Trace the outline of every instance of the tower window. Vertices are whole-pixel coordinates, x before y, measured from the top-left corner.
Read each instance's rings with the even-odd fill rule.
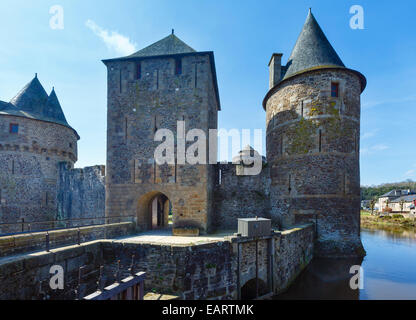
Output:
[[[322,131],[323,130],[319,129],[319,152],[322,152]]]
[[[180,58],[176,59],[175,60],[175,74],[178,75],[182,74],[182,59]]]
[[[141,66],[141,62],[138,62],[136,65],[136,79],[141,79],[141,72],[142,74]]]
[[[339,97],[339,83],[332,82],[331,85],[331,97]]]
[[[17,134],[19,130],[19,125],[14,123],[11,123],[9,128],[9,132],[12,133],[13,133]]]

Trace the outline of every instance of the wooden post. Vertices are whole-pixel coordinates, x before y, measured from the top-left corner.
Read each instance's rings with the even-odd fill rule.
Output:
[[[241,278],[241,270],[240,263],[242,247],[241,243],[237,242],[237,299],[240,300],[241,300],[241,282],[240,284]]]
[[[269,292],[274,292],[273,276],[273,272],[274,254],[274,240],[273,235],[268,241],[268,272],[269,272],[268,276],[268,280],[269,284],[268,286]]]
[[[50,250],[50,243],[49,236],[49,232],[47,232],[46,235],[46,240],[45,238],[46,246],[46,252],[49,252]]]
[[[256,300],[259,296],[259,287],[258,270],[258,241],[256,237],[256,243],[255,241],[256,247],[256,251],[255,249],[256,255]]]

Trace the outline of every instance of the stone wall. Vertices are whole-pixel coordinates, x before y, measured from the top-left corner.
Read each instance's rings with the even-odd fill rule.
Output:
[[[22,217],[26,222],[52,220],[56,217],[57,196],[58,164],[63,161],[67,162],[72,168],[77,159],[77,135],[73,129],[54,123],[20,117],[1,115],[0,120],[0,223],[11,223],[21,221]],[[9,128],[11,123],[20,125],[18,133],[10,133]],[[0,233],[17,231],[11,226],[4,226],[0,227]]]
[[[84,219],[88,218],[105,217],[105,166],[99,166],[87,167],[80,169],[72,169],[65,163],[59,163],[59,178],[57,187],[58,219]],[[102,220],[90,220],[94,223],[102,223]]]
[[[297,227],[281,232],[281,237],[275,238],[274,245],[274,250],[275,252],[273,266],[273,281],[274,293],[278,294],[285,291],[309,263],[315,255],[315,245],[316,235],[315,226],[310,224],[311,225]]]
[[[103,243],[103,255],[106,265],[114,264],[114,261],[120,260],[125,269],[130,265],[133,253],[135,255],[137,271],[146,271],[145,290],[177,295],[187,300],[209,299],[213,298],[222,299],[237,299],[236,290],[235,257],[232,253],[232,244],[228,241],[188,246],[172,245],[142,244],[123,242],[112,243],[108,242]]]
[[[72,169],[77,159],[77,136],[73,129],[58,124],[12,116],[0,116],[0,224],[0,233],[10,233],[22,231],[21,224],[17,225],[12,223],[20,223],[24,218],[26,232],[30,226],[31,230],[40,230],[52,227],[49,223],[37,223],[47,221],[65,219],[73,219],[95,217],[105,217],[105,195],[104,166],[89,167],[82,169]],[[9,133],[9,123],[15,123],[19,125],[19,133]],[[102,221],[94,221],[91,223],[102,223]]]
[[[319,254],[324,256],[363,255],[360,237],[360,183],[359,156],[360,118],[360,103],[361,85],[359,77],[353,72],[342,69],[313,70],[282,82],[269,93],[266,100],[267,155],[271,176],[271,217],[286,226],[295,223],[310,221],[317,223],[318,249]],[[331,82],[339,83],[339,97],[331,97]]]
[[[210,227],[210,217],[212,210],[213,167],[205,164],[194,165],[184,164],[158,165],[154,158],[155,149],[162,143],[154,140],[157,129],[169,129],[174,135],[176,147],[177,139],[185,140],[185,136],[177,134],[177,121],[184,121],[186,133],[191,129],[202,129],[208,137],[208,130],[217,128],[217,112],[219,107],[214,86],[213,61],[212,54],[206,52],[120,60],[109,60],[105,61],[108,71],[108,107],[106,205],[106,215],[137,215],[139,228],[144,229],[151,229],[151,221],[148,207],[151,200],[157,195],[162,193],[171,201],[174,227],[183,226],[197,227],[203,232],[208,231]],[[182,59],[182,74],[175,74],[175,59]],[[141,67],[141,77],[136,76],[139,63]],[[187,141],[186,148],[194,142]]]
[[[47,294],[50,299],[75,299],[74,291],[78,283],[78,271],[81,266],[86,266],[81,283],[81,295],[84,296],[94,292],[97,288],[99,266],[104,266],[104,283],[108,285],[114,281],[118,263],[120,260],[120,278],[128,275],[133,264],[135,272],[146,271],[145,290],[177,295],[184,299],[238,299],[247,286],[255,280],[257,265],[259,278],[269,292],[276,294],[284,291],[312,259],[314,247],[314,226],[306,225],[283,232],[274,232],[269,236],[256,239],[233,236],[217,242],[188,245],[170,245],[146,244],[125,240],[106,240],[55,249],[50,252],[41,252],[4,258],[0,258],[0,299],[41,299]],[[48,288],[50,267],[55,264],[61,264],[65,272],[65,289],[61,291],[53,291]],[[42,281],[42,290],[39,289]]]
[[[99,276],[99,269],[102,264],[102,256],[101,243],[98,241],[86,243],[57,249],[53,249],[49,252],[41,252],[17,256],[12,258],[0,259],[0,281],[1,285],[0,294],[0,300],[44,300],[48,299],[57,300],[74,300],[78,298],[76,291],[78,284],[79,268],[85,265],[83,280],[80,292],[81,296],[87,295],[95,291],[97,287],[95,283]],[[52,290],[48,284],[53,274],[50,273],[50,268],[55,265],[62,266],[64,273],[64,290]],[[105,282],[109,284],[111,280]]]
[[[216,175],[216,186],[214,190],[214,224],[216,229],[237,229],[237,218],[258,217],[270,218],[270,204],[269,185],[270,187],[269,169],[267,164],[263,164],[263,169],[259,175],[251,176],[242,176],[236,174],[236,165],[231,163],[226,164],[219,164],[215,167]]]
[[[37,232],[33,233],[27,233],[0,237],[0,257],[5,257],[28,252],[40,250],[45,250],[46,246],[46,232]],[[135,230],[135,222],[122,222],[120,223],[116,223],[96,226],[80,227],[80,241],[83,242],[99,239],[113,238],[132,234]],[[54,230],[49,232],[50,248],[56,248],[77,243],[78,239],[78,229],[63,229],[59,230]]]

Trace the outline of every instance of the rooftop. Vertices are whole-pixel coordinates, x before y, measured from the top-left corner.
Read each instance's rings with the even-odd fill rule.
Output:
[[[387,197],[399,197],[405,195],[409,195],[416,194],[416,192],[413,190],[407,190],[409,189],[403,190],[398,189],[394,189],[386,193],[381,196],[380,197],[380,198]]]
[[[68,124],[54,89],[53,88],[49,97],[36,75],[9,103],[0,101],[0,115],[9,115],[22,117],[61,124],[74,130],[79,139],[79,137],[75,130]]]
[[[148,46],[127,57],[144,57],[165,55],[169,55],[187,53],[192,53],[196,52],[196,51],[180,39],[174,35],[173,31],[172,34]]]
[[[129,60],[135,60],[153,58],[163,58],[171,56],[196,55],[208,55],[210,59],[211,69],[213,77],[213,84],[218,104],[218,110],[221,110],[220,100],[216,72],[214,55],[212,51],[197,51],[176,36],[172,29],[172,33],[168,36],[128,56],[110,59],[103,60],[103,63],[107,65],[108,62],[116,61]]]
[[[342,69],[354,73],[359,77],[361,84],[361,91],[363,91],[366,85],[366,78],[359,72],[346,67],[331,44],[328,40],[311,11],[309,10],[306,20],[300,33],[286,65],[281,65],[281,79],[274,87],[269,90],[263,101],[263,108],[266,109],[266,103],[270,95],[274,93],[279,85],[286,80],[298,75],[315,70],[324,69]]]
[[[408,195],[402,196],[398,198],[391,201],[393,203],[398,203],[402,201],[407,202],[412,202],[416,200],[416,194],[410,194],[412,195]]]
[[[286,71],[283,77],[283,80],[305,71],[321,67],[330,67],[345,68],[344,64],[330,43],[310,10],[309,12],[301,32],[298,38],[286,65]]]

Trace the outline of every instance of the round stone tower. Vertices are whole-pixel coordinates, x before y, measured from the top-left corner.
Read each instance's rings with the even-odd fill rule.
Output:
[[[321,256],[362,256],[364,252],[360,239],[360,179],[359,156],[360,120],[360,96],[366,85],[366,78],[359,72],[346,68],[322,31],[311,12],[309,12],[307,19],[286,66],[281,66],[281,54],[273,54],[269,65],[270,71],[270,89],[262,103],[266,111],[267,139],[267,159],[271,167],[271,206],[273,219],[283,227],[297,223],[310,222],[316,223],[317,237],[316,255]]]
[[[59,174],[59,164],[64,162],[72,168],[77,160],[77,142],[79,138],[77,133],[67,122],[54,89],[48,97],[37,76],[29,83],[8,103],[0,101],[0,223],[7,223],[20,222],[23,218],[26,223],[31,223],[31,229],[46,227],[32,222],[49,220],[57,218],[57,192],[56,187]],[[21,226],[4,226],[0,227],[0,233],[7,232],[21,231]]]

